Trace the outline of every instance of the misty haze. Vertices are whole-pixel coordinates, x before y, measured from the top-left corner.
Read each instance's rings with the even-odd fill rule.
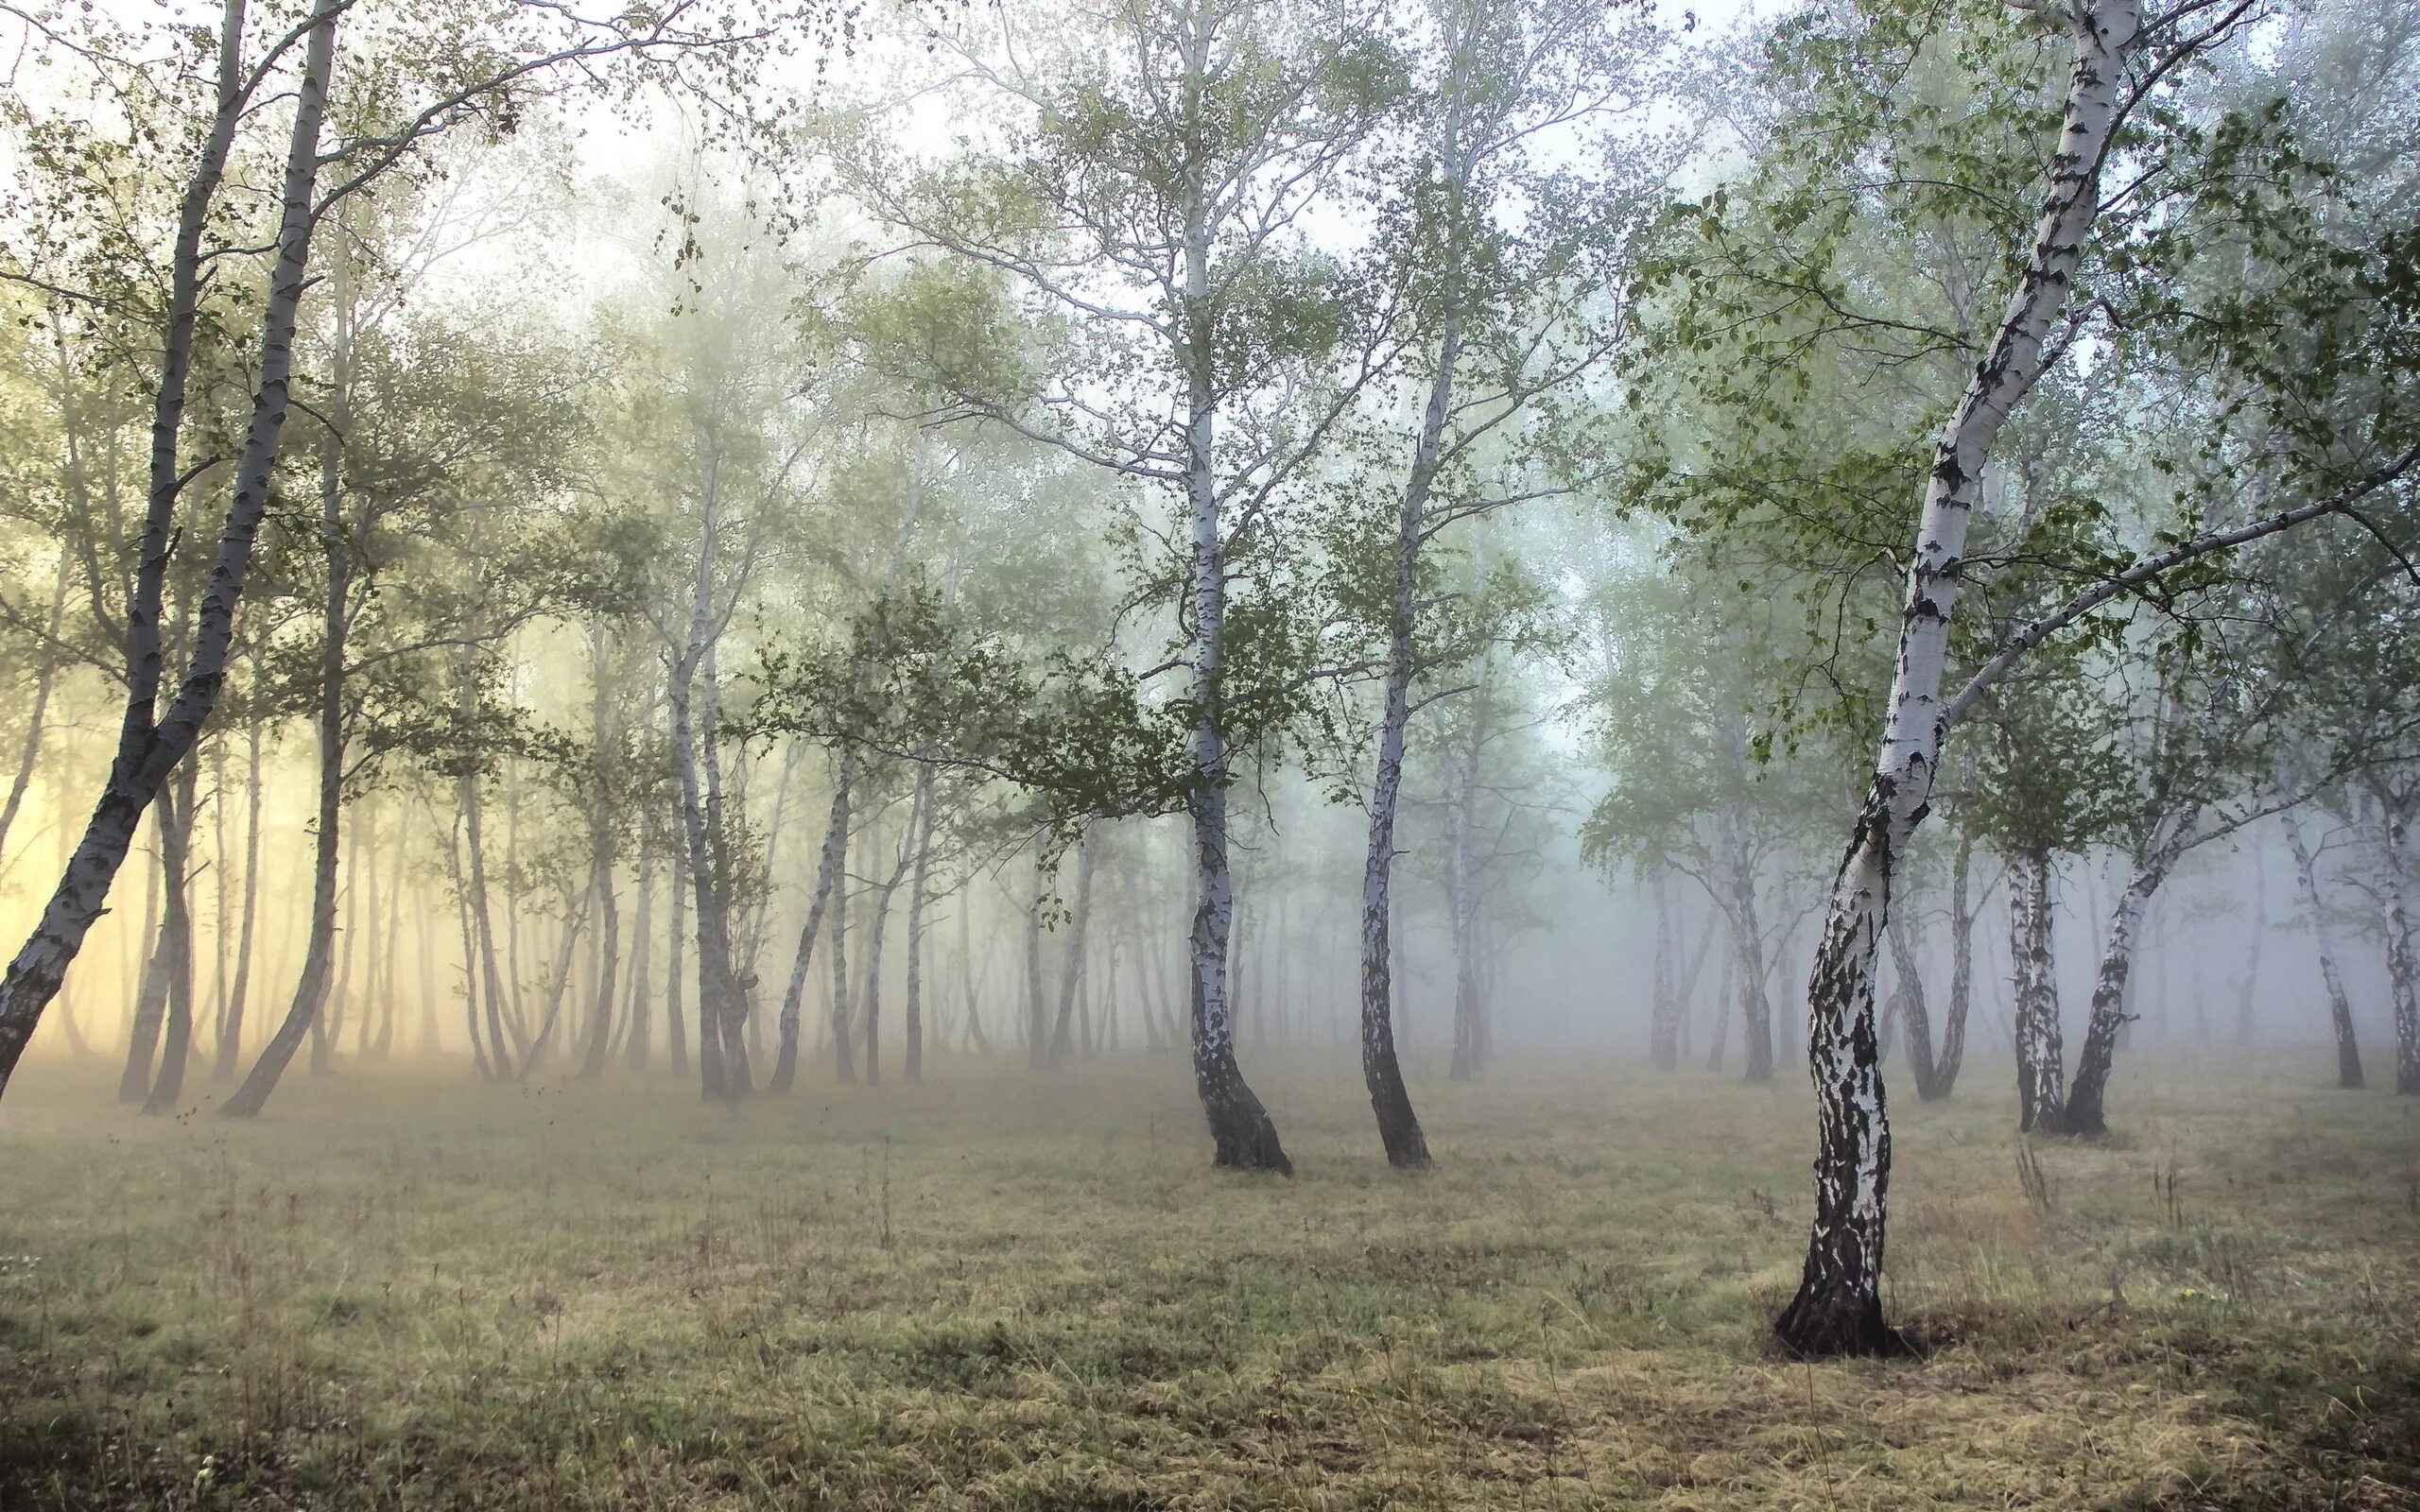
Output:
[[[1603,0],[677,0],[619,9],[532,0],[0,0],[0,1512],[557,1508],[2420,1508],[2420,980],[2411,907],[2420,790],[2420,0],[1798,0],[1766,9]]]

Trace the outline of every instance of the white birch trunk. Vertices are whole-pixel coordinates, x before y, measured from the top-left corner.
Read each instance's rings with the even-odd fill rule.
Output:
[[[1781,1342],[1799,1353],[1881,1352],[1899,1347],[1880,1308],[1890,1155],[1889,1125],[1876,1040],[1873,968],[1894,872],[1926,812],[1939,760],[1942,683],[1967,528],[1990,450],[2003,421],[2039,377],[2045,342],[2066,299],[2098,208],[2099,166],[2118,117],[2125,60],[2140,26],[2140,0],[2086,0],[2071,15],[2073,60],[2062,125],[2031,256],[1998,327],[1939,438],[1910,561],[1894,674],[1875,776],[1836,876],[1808,987],[1809,1065],[1819,1105],[1815,1212],[1800,1288],[1775,1324]]]

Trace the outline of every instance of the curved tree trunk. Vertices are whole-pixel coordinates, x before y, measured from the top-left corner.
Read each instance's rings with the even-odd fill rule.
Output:
[[[2133,1018],[2127,1011],[2133,968],[2150,902],[2178,857],[2174,843],[2189,816],[2170,816],[2156,826],[2150,840],[2137,853],[2132,876],[2113,906],[2099,966],[2089,1021],[2072,1083],[2050,1128],[2077,1136],[2099,1137],[2106,1134],[2105,1096],[2120,1030]]]
[[[776,1062],[769,1085],[774,1092],[787,1092],[793,1085],[799,1051],[803,1006],[813,950],[830,904],[840,884],[850,824],[850,799],[856,765],[855,750],[844,747],[836,767],[834,794],[820,851],[816,887],[801,934],[779,1017]]]
[[[2280,814],[2306,904],[2310,909],[2312,936],[2328,1002],[2338,1054],[2340,1089],[2358,1090],[2365,1086],[2350,1002],[2340,972],[2325,922],[2325,907],[2312,856],[2296,815],[2290,807]]]
[[[2074,57],[2062,127],[2031,254],[2001,321],[1939,439],[1909,568],[1898,653],[1876,774],[1837,873],[1809,981],[1809,1064],[1819,1107],[1814,1216],[1799,1290],[1774,1324],[1779,1341],[1799,1354],[1876,1353],[1900,1347],[1882,1316],[1880,1298],[1890,1164],[1889,1126],[1875,1033],[1872,972],[1893,875],[1927,803],[1938,766],[1942,728],[1941,684],[1969,521],[1999,424],[2040,376],[2044,347],[2096,215],[2100,160],[2117,120],[2126,58],[2140,27],[2140,0],[2083,0],[2070,16]]]
[[[311,915],[302,971],[285,1016],[241,1085],[219,1108],[221,1116],[242,1118],[259,1113],[306,1035],[316,1029],[329,991],[335,947],[348,708],[345,699],[353,564],[342,511],[341,443],[348,426],[349,311],[339,257],[336,376],[329,430],[321,444],[319,473],[323,581],[320,609],[321,640],[315,717],[319,757]],[[324,1040],[314,1050],[314,1070],[325,1071]]]

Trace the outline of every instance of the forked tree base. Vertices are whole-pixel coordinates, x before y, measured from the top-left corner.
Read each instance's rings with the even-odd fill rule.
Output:
[[[1878,1298],[1809,1292],[1805,1286],[1774,1322],[1773,1334],[1779,1345],[1797,1359],[1855,1357],[1890,1358],[1909,1356],[1915,1352],[1908,1338],[1885,1323]]]

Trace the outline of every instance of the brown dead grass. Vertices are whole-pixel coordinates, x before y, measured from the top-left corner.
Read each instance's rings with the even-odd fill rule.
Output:
[[[2036,1148],[2048,1193],[2026,1193],[1999,1073],[1981,1066],[1950,1106],[1901,1105],[1891,1273],[1894,1314],[1931,1345],[1916,1360],[1803,1366],[1771,1351],[1763,1323],[1792,1285],[1805,1221],[1806,1091],[1581,1067],[1511,1068],[1478,1085],[1417,1088],[1441,1166],[1416,1178],[1385,1170],[1349,1065],[1326,1062],[1261,1076],[1303,1176],[1282,1183],[1211,1172],[1181,1067],[1132,1063],[1039,1080],[956,1065],[941,1085],[764,1098],[734,1117],[672,1085],[498,1092],[441,1076],[296,1080],[257,1125],[129,1118],[71,1067],[30,1068],[0,1118],[0,1508],[1243,1507],[2420,1508],[2420,1136],[2407,1103],[2319,1090],[2317,1055],[2264,1075],[2223,1068],[2122,1081],[2117,1142]]]

